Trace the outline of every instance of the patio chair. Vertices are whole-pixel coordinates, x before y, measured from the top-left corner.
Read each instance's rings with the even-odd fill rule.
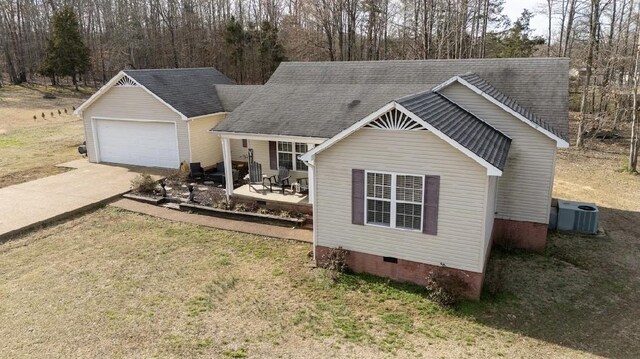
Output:
[[[224,162],[221,162],[217,164],[213,174],[210,176],[213,181],[216,182],[224,184],[226,183],[225,178],[225,169]],[[232,169],[232,175],[233,181],[235,184],[238,180],[239,174],[238,170],[234,169]]]
[[[260,163],[256,162],[251,162],[249,165],[249,170],[246,178],[248,179],[249,189],[250,190],[252,189],[254,184],[260,183],[266,188],[264,185],[264,177],[262,171],[262,167]]]
[[[205,175],[205,172],[200,162],[196,162],[194,163],[190,163],[190,170],[189,177],[192,179],[204,179]]]
[[[270,192],[273,192],[273,186],[275,185],[281,188],[282,194],[285,195],[285,188],[290,185],[289,181],[290,177],[289,169],[285,167],[280,167],[279,170],[278,175],[273,175],[264,179],[269,182],[269,188]]]

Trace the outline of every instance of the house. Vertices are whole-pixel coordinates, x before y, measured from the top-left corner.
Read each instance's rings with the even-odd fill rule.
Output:
[[[211,131],[223,139],[223,152],[233,152],[229,141],[240,139],[246,140],[255,160],[267,165],[272,174],[281,166],[289,167],[296,177],[308,177],[311,187],[309,199],[313,206],[314,257],[320,264],[332,248],[341,247],[349,251],[347,263],[356,272],[368,272],[402,281],[424,284],[431,268],[442,267],[463,278],[469,285],[468,296],[478,298],[492,242],[500,242],[516,247],[539,250],[545,247],[557,148],[568,147],[568,59],[535,58],[531,59],[500,59],[306,63],[283,63],[264,86],[258,89]],[[233,187],[228,185],[227,193],[233,195]]]
[[[84,118],[89,160],[175,168],[181,161],[200,162],[206,167],[224,161],[226,194],[238,201],[268,202],[313,212],[314,258],[320,265],[334,247],[348,250],[347,264],[356,272],[366,272],[424,285],[428,272],[436,267],[460,277],[469,285],[467,296],[478,298],[492,242],[538,251],[544,248],[548,227],[557,148],[567,148],[569,59],[555,58],[507,59],[282,63],[264,86],[238,86],[214,69],[152,70],[123,70],[76,111]],[[264,176],[276,175],[282,167],[289,169],[292,182],[308,180],[309,196],[258,191],[250,185],[233,186],[232,166],[250,161],[260,163]]]
[[[74,112],[83,118],[88,157],[91,162],[104,162],[151,167],[178,168],[182,162],[200,162],[203,167],[210,167],[223,160],[220,141],[215,142],[213,136],[206,131],[221,121],[260,86],[235,86],[231,80],[213,68],[198,68],[194,69],[126,70],[119,73]],[[241,141],[233,141],[233,146],[242,147]]]

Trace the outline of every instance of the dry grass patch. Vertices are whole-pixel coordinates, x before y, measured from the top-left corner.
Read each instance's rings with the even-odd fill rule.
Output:
[[[335,281],[323,270],[309,268],[308,245],[186,225],[107,208],[54,226],[30,233],[0,246],[0,337],[0,352],[10,357],[112,356],[141,357],[292,357],[302,358],[329,357],[472,357],[521,356],[524,352],[550,355],[581,356],[579,352],[475,321],[455,310],[443,309],[428,300],[420,287],[399,284],[367,275],[342,275]]]
[[[64,170],[54,166],[60,163],[79,158],[76,148],[84,139],[83,126],[81,121],[72,115],[73,107],[77,107],[89,96],[83,92],[79,94],[62,89],[36,87],[32,88],[14,86],[0,87],[0,187],[23,182],[61,172]],[[45,91],[55,93],[57,99],[45,99],[41,97]],[[44,112],[46,118],[41,118]]]

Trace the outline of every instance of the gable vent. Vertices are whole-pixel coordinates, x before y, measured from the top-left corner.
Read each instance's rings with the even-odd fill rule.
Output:
[[[374,128],[388,130],[406,130],[410,131],[419,130],[426,130],[422,125],[416,122],[402,112],[401,112],[396,109],[392,109],[373,120],[364,127],[367,128]]]
[[[138,85],[134,80],[127,76],[123,76],[120,80],[118,80],[114,86],[119,87],[137,87]]]

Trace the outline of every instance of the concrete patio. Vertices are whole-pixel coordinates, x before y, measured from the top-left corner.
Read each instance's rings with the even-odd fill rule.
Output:
[[[84,159],[63,163],[59,166],[73,168],[68,172],[0,189],[0,240],[18,232],[48,222],[56,220],[92,207],[100,205],[130,190],[130,181],[140,172],[136,169],[102,164],[91,163]]]
[[[285,195],[275,189],[271,192],[260,184],[254,184],[252,185],[246,184],[234,189],[233,195],[260,200],[274,202],[280,202],[294,204],[308,204],[308,194],[293,193],[288,187],[285,191]]]

